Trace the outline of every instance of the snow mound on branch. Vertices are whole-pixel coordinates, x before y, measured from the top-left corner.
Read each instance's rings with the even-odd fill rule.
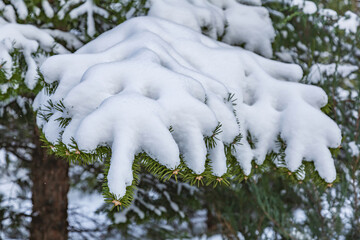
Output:
[[[148,15],[151,16],[163,18],[180,24],[189,27],[195,31],[202,32],[212,38],[217,39],[221,38],[223,42],[233,45],[244,45],[246,49],[256,52],[268,58],[272,57],[272,48],[271,43],[275,37],[275,33],[269,15],[268,10],[262,7],[256,6],[250,6],[239,3],[235,0],[151,0],[151,6]]]
[[[47,121],[39,117],[38,121],[48,140],[54,143],[59,140],[69,145],[73,136],[82,151],[91,151],[104,144],[112,146],[112,157],[108,177],[108,184],[111,192],[124,196],[126,187],[133,182],[132,163],[135,155],[143,151],[168,168],[173,169],[180,163],[180,153],[189,168],[200,175],[205,169],[206,156],[208,152],[214,175],[220,176],[227,171],[224,145],[230,145],[240,132],[242,136],[241,144],[235,145],[232,153],[237,159],[245,174],[250,174],[253,158],[259,164],[263,163],[267,153],[279,150],[276,142],[279,135],[286,141],[286,166],[292,171],[298,170],[304,158],[314,162],[318,173],[328,182],[335,180],[336,172],[328,147],[338,147],[341,139],[340,130],[334,122],[319,110],[327,103],[327,97],[324,91],[318,87],[296,83],[302,76],[302,69],[296,65],[282,63],[266,59],[246,50],[215,41],[189,28],[157,18],[141,17],[129,20],[84,46],[74,54],[67,54],[51,57],[42,65],[41,70],[47,83],[58,82],[58,87],[52,95],[47,96],[44,89],[36,98],[34,107],[45,109],[48,99],[55,103],[61,100],[66,108],[63,112],[52,108],[53,116]],[[211,136],[220,122],[222,132],[217,136],[216,147],[207,150],[203,136]],[[71,122],[61,129],[57,118],[71,118]],[[256,140],[254,150],[247,141],[248,132]],[[234,94],[233,99],[228,99],[230,94]]]
[[[34,26],[25,24],[9,23],[0,17],[0,64],[4,63],[2,67],[5,71],[6,76],[9,80],[12,75],[13,62],[11,54],[15,49],[19,49],[22,53],[25,59],[27,66],[27,70],[25,74],[25,84],[29,89],[33,89],[36,85],[38,61],[42,59],[37,59],[34,55],[40,47],[43,51],[49,52],[53,51],[56,53],[68,53],[68,51],[62,46],[56,43],[53,37],[45,31]]]

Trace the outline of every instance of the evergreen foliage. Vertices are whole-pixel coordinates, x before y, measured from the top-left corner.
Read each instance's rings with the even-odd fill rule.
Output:
[[[318,13],[311,15],[302,13],[299,9],[278,1],[266,1],[265,6],[271,10],[271,16],[277,33],[273,46],[276,60],[291,61],[301,65],[305,73],[302,82],[321,85],[330,97],[329,104],[321,109],[341,126],[343,135],[342,148],[332,150],[336,163],[338,177],[334,185],[324,182],[315,170],[312,163],[305,162],[299,170],[293,173],[283,167],[285,143],[280,137],[278,141],[281,153],[269,153],[263,165],[258,166],[254,163],[251,175],[245,176],[236,160],[231,154],[233,145],[238,144],[242,136],[238,136],[226,149],[228,172],[221,177],[213,176],[208,159],[205,172],[200,175],[193,173],[183,162],[175,169],[167,169],[144,153],[135,156],[133,168],[134,178],[133,185],[128,187],[126,196],[121,199],[109,192],[106,179],[111,151],[108,146],[101,146],[91,153],[82,152],[74,142],[70,149],[62,143],[54,145],[41,138],[50,151],[67,160],[72,164],[79,164],[86,170],[95,169],[97,175],[102,174],[104,180],[102,192],[106,202],[112,206],[103,206],[101,211],[107,211],[109,218],[115,225],[107,228],[108,232],[102,236],[116,235],[118,231],[130,238],[138,238],[130,228],[135,224],[145,229],[148,238],[157,239],[166,236],[170,238],[191,237],[205,233],[210,236],[220,233],[228,239],[237,238],[240,231],[246,239],[260,238],[265,239],[358,239],[360,230],[359,167],[359,154],[354,155],[352,145],[359,146],[359,92],[360,86],[359,69],[344,76],[339,72],[339,66],[346,64],[359,66],[359,34],[348,33],[344,30],[334,27],[336,21]],[[25,1],[29,12],[26,19],[17,11],[17,22],[33,24],[40,27],[65,31],[75,30],[78,37],[85,42],[133,16],[146,15],[148,10],[147,1],[85,1],[66,5],[67,1],[50,1],[54,14],[44,11],[43,1]],[[12,78],[8,80],[0,66],[0,84],[11,81],[12,87],[0,95],[0,132],[1,136],[0,147],[6,150],[6,163],[1,170],[15,177],[14,169],[25,168],[29,160],[21,149],[28,153],[31,149],[31,130],[35,126],[27,125],[34,117],[28,105],[37,92],[44,86],[50,94],[56,89],[57,85],[46,85],[40,74],[38,83],[32,91],[23,84],[23,73],[27,70],[21,50],[15,49],[12,53],[14,68]],[[17,227],[26,225],[32,215],[18,212],[0,203],[0,231],[6,231],[8,237],[27,236]],[[94,29],[89,24],[89,11],[78,18],[71,17],[71,12],[83,5],[90,2],[107,12],[110,17],[105,17],[106,14],[94,15]],[[353,2],[318,0],[318,7],[335,9],[341,17],[348,10],[355,10]],[[335,64],[335,71],[329,75],[325,72],[321,72],[322,80],[317,84],[310,80],[313,65],[320,64]],[[189,223],[202,209],[207,219],[207,228],[193,229],[188,225],[182,228],[180,223]],[[28,200],[29,181],[20,178],[16,182],[23,190],[17,198]],[[49,108],[40,113],[45,120],[52,115],[51,109],[64,109],[62,102],[48,102]],[[126,212],[126,224],[117,222],[116,216],[136,205],[146,215],[142,218],[135,210]],[[167,189],[173,201],[176,201],[182,212],[172,217],[174,212],[161,186]],[[221,130],[220,123],[211,137],[204,137],[205,144],[210,150],[216,143],[216,136]],[[89,177],[83,190],[95,189],[99,190],[98,181],[93,182],[96,177]],[[300,210],[306,214],[306,220],[298,222],[294,216],[295,210]],[[160,230],[154,226],[165,223],[171,226],[171,230]],[[185,184],[188,191],[178,195],[176,188]],[[59,124],[65,126],[70,122],[68,118],[59,118]],[[162,205],[169,210],[157,215],[155,209],[160,209]],[[54,51],[46,52],[40,49],[36,54],[53,55]],[[257,141],[248,134],[247,138],[250,143]],[[27,103],[21,108],[21,100],[24,96]],[[16,142],[9,139],[14,135],[18,136]],[[292,57],[285,59],[281,53],[285,53]],[[236,102],[230,94],[228,102]],[[155,197],[148,194],[151,190],[156,192]],[[11,1],[3,0],[4,4],[11,5]],[[195,190],[189,185],[202,186]],[[66,45],[66,41],[58,40],[61,44]],[[62,10],[64,16],[55,13]],[[108,211],[116,208],[120,212]],[[154,208],[147,207],[150,202]],[[67,48],[71,50],[77,50],[72,47]],[[3,204],[6,199],[0,199]]]

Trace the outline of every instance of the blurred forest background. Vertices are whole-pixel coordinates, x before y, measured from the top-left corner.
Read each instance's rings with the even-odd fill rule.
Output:
[[[360,203],[359,138],[360,40],[360,2],[355,0],[315,0],[310,2],[317,6],[316,12],[308,12],[305,6],[292,4],[297,1],[263,0],[262,4],[269,12],[277,35],[273,43],[274,59],[299,64],[304,70],[303,82],[320,86],[326,91],[329,97],[329,104],[322,110],[341,126],[343,137],[342,148],[334,152],[338,176],[337,183],[322,188],[315,181],[299,181],[286,172],[273,171],[265,167],[258,166],[249,178],[239,183],[214,188],[205,186],[198,187],[174,181],[161,182],[143,170],[133,205],[120,212],[110,211],[111,207],[103,202],[101,186],[103,176],[101,163],[79,166],[69,164],[64,160],[48,155],[39,139],[40,134],[35,125],[35,116],[31,109],[32,100],[41,86],[36,87],[34,92],[23,91],[15,98],[0,98],[0,239],[40,239],[44,232],[57,230],[56,239],[108,239],[191,239],[195,238],[256,239],[360,239]],[[111,16],[94,15],[95,29],[88,29],[87,22],[90,12],[72,20],[69,11],[87,1],[78,1],[64,9],[64,1],[25,1],[29,14],[24,17],[17,13],[17,23],[32,24],[41,28],[48,28],[71,32],[79,38],[71,47],[73,51],[84,43],[131,17],[147,15],[147,0],[117,0],[93,1],[95,5],[107,11]],[[24,59],[16,51],[12,54],[18,65],[18,80],[21,81],[21,73]],[[343,23],[347,21],[358,22],[354,29]],[[52,15],[44,6],[44,2],[48,3],[54,11]],[[13,1],[2,0],[5,5],[15,5]],[[239,0],[246,5],[254,1]],[[0,8],[0,17],[7,8]],[[0,71],[0,82],[5,80]],[[55,15],[60,10],[64,13]]]

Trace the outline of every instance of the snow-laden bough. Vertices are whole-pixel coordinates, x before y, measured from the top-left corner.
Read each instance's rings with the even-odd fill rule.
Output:
[[[63,143],[72,151],[92,152],[100,146],[110,146],[112,153],[110,167],[107,178],[110,191],[121,198],[126,194],[126,186],[131,186],[133,179],[132,166],[135,155],[144,152],[156,161],[170,169],[176,169],[182,158],[187,167],[197,174],[204,172],[207,158],[209,158],[213,176],[220,176],[227,172],[227,158],[224,150],[241,134],[241,142],[233,147],[231,152],[246,175],[251,173],[251,161],[262,164],[268,153],[280,151],[277,142],[279,136],[286,142],[285,157],[286,167],[291,171],[296,171],[302,164],[302,160],[313,161],[316,169],[321,177],[329,183],[336,179],[334,163],[328,148],[337,148],[341,141],[341,133],[336,124],[319,109],[327,104],[327,95],[319,87],[297,83],[303,74],[299,66],[270,60],[238,47],[233,47],[207,37],[191,29],[163,19],[150,17],[133,18],[105,33],[81,48],[76,53],[49,57],[40,69],[48,86],[57,86],[55,91],[42,90],[35,100],[34,107],[40,111],[52,111],[47,120],[38,115],[38,123],[42,128],[47,140],[55,144],[59,142]],[[210,136],[221,123],[221,131],[216,138],[216,143],[211,149],[205,145],[204,137]],[[257,140],[252,147],[246,139],[249,134]],[[65,124],[59,124],[59,119],[71,119]],[[64,109],[51,107],[61,102]],[[79,149],[71,149],[74,139]]]
[[[37,68],[46,58],[46,57],[52,53],[57,54],[68,53],[70,52],[55,39],[61,39],[61,41],[65,42],[68,48],[81,47],[82,43],[74,36],[72,34],[63,32],[59,30],[40,29],[32,25],[16,23],[16,16],[14,10],[11,11],[12,7],[11,5],[7,5],[3,8],[10,7],[4,16],[5,18],[0,17],[0,69],[4,74],[5,79],[1,79],[0,84],[0,92],[4,97],[10,88],[19,88],[19,83],[15,83],[11,81],[16,68],[17,67],[25,69],[23,75],[20,77],[24,79],[22,83],[28,90],[33,90],[38,83],[38,77]],[[26,65],[16,66],[16,58],[12,54],[17,51],[23,56]]]
[[[50,52],[52,51],[59,53],[64,53],[68,51],[60,45],[56,43],[54,39],[47,33],[42,30],[35,27],[31,25],[27,25],[7,22],[4,19],[0,18],[0,63],[4,63],[2,67],[4,68],[8,78],[10,78],[12,74],[13,61],[11,56],[11,52],[15,49],[21,49],[25,59],[27,66],[27,71],[25,75],[25,83],[29,89],[33,89],[35,87],[37,75],[37,61],[34,57],[34,55],[38,50],[39,46],[46,51]]]
[[[202,33],[214,39],[233,45],[244,45],[245,49],[258,53],[266,57],[272,57],[272,50],[271,43],[275,37],[275,31],[272,25],[268,10],[260,6],[254,6],[253,4],[262,5],[257,2],[252,2],[252,5],[248,5],[242,4],[235,0],[151,0],[148,15],[165,19],[188,27],[194,30]]]

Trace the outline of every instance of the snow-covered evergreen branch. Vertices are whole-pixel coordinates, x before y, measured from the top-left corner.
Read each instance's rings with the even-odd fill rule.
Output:
[[[65,108],[61,111],[52,108],[52,116],[46,121],[39,119],[39,124],[43,129],[46,137],[52,144],[63,143],[68,147],[68,151],[90,153],[102,146],[110,146],[112,152],[110,168],[107,178],[110,192],[120,199],[126,195],[126,188],[133,184],[132,164],[135,155],[143,152],[167,168],[176,170],[182,160],[195,175],[201,176],[205,170],[207,158],[210,159],[211,175],[219,177],[227,173],[227,159],[225,153],[225,147],[231,144],[240,133],[243,137],[240,144],[235,145],[231,153],[237,160],[245,175],[251,174],[251,163],[254,158],[257,164],[262,164],[269,152],[279,152],[276,142],[278,135],[286,142],[285,157],[286,167],[291,171],[296,171],[301,167],[303,159],[314,162],[317,171],[328,183],[336,179],[335,167],[328,147],[336,148],[340,145],[341,135],[337,125],[319,109],[327,104],[326,94],[318,87],[295,83],[303,76],[299,66],[272,61],[245,50],[215,41],[188,28],[157,18],[143,17],[133,19],[106,33],[78,50],[75,54],[50,57],[42,66],[41,70],[48,85],[58,81],[58,86],[53,94],[49,96],[44,91],[38,95],[35,105],[40,111],[46,107],[48,101],[62,102]],[[220,122],[222,131],[216,136],[216,144],[212,147],[207,148],[203,137],[212,136]],[[70,118],[68,125],[60,127],[59,118]],[[252,148],[247,140],[248,133],[256,140]],[[71,148],[74,138],[79,149]],[[229,94],[233,94],[235,100],[228,102]]]

